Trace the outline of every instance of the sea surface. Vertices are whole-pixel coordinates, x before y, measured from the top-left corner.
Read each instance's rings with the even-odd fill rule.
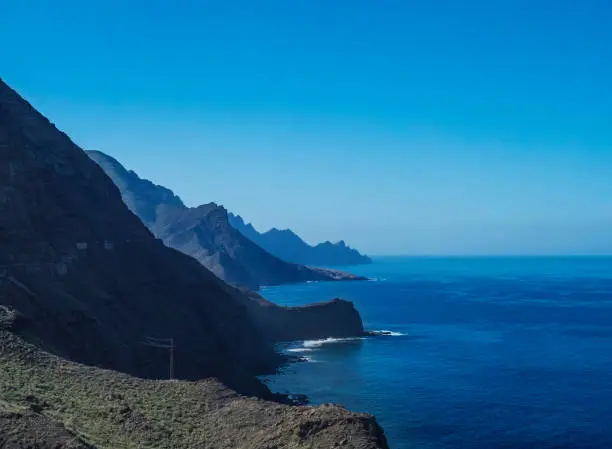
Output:
[[[532,258],[379,258],[370,266],[350,267],[351,271],[374,279],[366,282],[317,283],[267,288],[262,293],[269,299],[283,305],[299,305],[340,296],[353,301],[361,313],[367,330],[387,330],[394,334],[363,339],[307,341],[284,346],[283,350],[305,357],[303,362],[290,365],[281,373],[266,379],[273,391],[307,394],[313,404],[335,402],[355,411],[374,413],[387,434],[391,449],[424,448],[565,448],[612,449],[612,257]]]

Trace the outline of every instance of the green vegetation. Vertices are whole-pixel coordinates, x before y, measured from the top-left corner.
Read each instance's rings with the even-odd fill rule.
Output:
[[[196,382],[143,380],[115,372],[76,364],[43,352],[28,344],[8,332],[0,330],[0,420],[3,413],[28,413],[52,423],[58,423],[78,439],[59,447],[83,447],[87,444],[99,449],[250,448],[299,448],[332,447],[340,441],[343,447],[364,448],[376,447],[380,433],[373,419],[367,415],[352,414],[337,406],[311,407],[291,407],[250,398],[241,397],[213,379]]]

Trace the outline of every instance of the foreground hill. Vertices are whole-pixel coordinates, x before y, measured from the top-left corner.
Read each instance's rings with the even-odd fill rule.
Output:
[[[195,258],[216,275],[227,282],[256,289],[260,286],[309,281],[354,280],[359,278],[350,274],[332,270],[316,269],[284,261],[263,249],[230,225],[227,209],[214,203],[205,204],[194,208],[186,207],[179,198],[170,190],[141,178],[133,171],[128,171],[115,159],[99,151],[88,151],[87,154],[100,166],[119,188],[126,204],[158,238],[162,239],[167,245]]]
[[[44,353],[7,332],[0,330],[0,447],[52,449],[64,448],[81,449],[141,449],[212,448],[221,449],[262,448],[295,449],[340,447],[350,449],[368,449],[387,448],[383,432],[370,415],[350,413],[338,406],[304,407],[288,406],[240,396],[215,380],[209,379],[196,382],[143,380],[120,373],[76,364]]]
[[[247,224],[241,216],[230,214],[229,218],[230,224],[248,238],[276,256],[286,261],[307,265],[319,265],[323,266],[369,264],[373,261],[367,256],[350,247],[343,241],[332,243],[328,241],[312,246],[307,243],[290,229],[281,230],[274,228],[262,233],[256,230],[251,223]]]

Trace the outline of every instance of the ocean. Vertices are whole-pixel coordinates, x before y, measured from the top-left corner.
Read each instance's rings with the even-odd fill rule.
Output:
[[[383,427],[392,449],[491,448],[560,448],[612,449],[612,257],[409,258],[377,258],[371,266],[346,267],[373,280],[361,282],[316,283],[264,288],[263,295],[282,305],[297,305],[339,297],[354,301],[368,330],[388,330],[392,335],[355,339],[296,342],[281,349],[303,357],[303,361],[286,367],[281,373],[265,379],[273,391],[307,394],[313,404],[336,402],[351,410],[373,413]]]

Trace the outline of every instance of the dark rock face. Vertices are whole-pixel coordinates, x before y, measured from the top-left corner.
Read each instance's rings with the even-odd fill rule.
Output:
[[[268,390],[254,378],[254,374],[272,369],[280,359],[250,318],[244,306],[224,283],[193,259],[163,245],[124,204],[118,189],[97,165],[76,145],[0,80],[0,266],[0,303],[5,328],[19,316],[18,333],[52,352],[76,361],[110,368],[144,377],[163,378],[168,377],[168,351],[146,345],[147,337],[173,337],[176,345],[176,376],[184,378],[218,377],[240,391],[266,395]]]
[[[362,321],[360,315],[351,302],[337,298],[330,301],[316,303],[301,307],[281,307],[271,302],[254,292],[247,293],[251,299],[251,304],[246,304],[250,311],[251,315],[262,331],[275,341],[284,341],[318,339],[330,337],[341,338],[360,336],[365,335]]]
[[[141,218],[145,225],[167,245],[193,257],[220,278],[229,283],[256,289],[262,285],[274,285],[310,281],[341,280],[353,280],[359,278],[343,272],[334,273],[328,270],[315,269],[283,261],[254,243],[229,224],[229,218],[226,209],[214,203],[205,204],[195,208],[187,208],[172,191],[140,178],[132,171],[127,171],[116,159],[97,151],[89,151],[88,155],[104,170],[120,189],[124,200],[128,207]]]
[[[373,261],[367,256],[361,254],[356,250],[351,248],[343,241],[332,243],[328,241],[312,246],[308,244],[290,229],[280,230],[275,228],[263,233],[258,232],[250,223],[246,224],[241,216],[230,214],[229,218],[230,224],[251,240],[272,254],[286,261],[307,265],[324,265],[322,266],[368,264]]]

